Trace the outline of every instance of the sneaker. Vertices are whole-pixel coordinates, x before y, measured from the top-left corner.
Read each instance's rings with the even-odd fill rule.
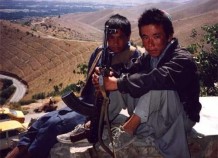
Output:
[[[58,143],[59,142],[66,144],[71,144],[75,142],[88,142],[87,139],[84,139],[88,137],[87,136],[89,129],[85,128],[85,125],[84,124],[80,124],[78,125],[77,125],[73,131],[63,134],[57,136]]]
[[[113,144],[111,143],[110,142],[109,147],[112,151],[114,147],[114,150],[115,152],[120,150],[126,147],[132,143],[133,143],[136,137],[124,131],[122,126],[118,127],[114,127],[111,129],[112,133],[113,140]]]

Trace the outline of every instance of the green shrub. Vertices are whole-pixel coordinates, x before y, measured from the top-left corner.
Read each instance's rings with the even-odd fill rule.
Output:
[[[2,105],[6,103],[6,102],[11,96],[15,91],[17,89],[13,86],[11,86],[7,88],[2,90],[0,93],[0,104]]]
[[[54,85],[53,87],[53,91],[49,92],[46,96],[46,97],[50,97],[53,96],[53,97],[58,95],[62,95],[68,92],[72,91],[76,93],[79,93],[81,89],[81,87],[83,87],[85,83],[85,82],[80,80],[76,83],[75,83],[68,85],[64,88],[63,87],[63,83],[61,83],[58,85]],[[79,69],[78,71],[74,70],[73,69],[73,73],[82,74],[83,74],[85,78],[88,70],[88,68],[87,64],[79,64],[78,66],[77,64],[77,69]],[[37,99],[35,98],[39,96],[34,96],[34,99]],[[49,79],[50,82],[53,79]]]
[[[0,96],[0,105],[1,105],[5,104],[6,100],[5,98],[1,98]]]
[[[82,74],[83,74],[85,78],[87,75],[88,69],[88,65],[85,63],[82,64],[78,64],[77,67],[77,69],[80,69],[78,71],[74,70],[73,69],[73,73]]]
[[[27,105],[33,103],[37,102],[36,101],[35,99],[31,99],[29,100],[22,100],[18,102],[20,105]]]
[[[63,94],[67,92],[73,91],[74,92],[79,93],[79,92],[81,88],[79,83],[81,82],[79,80],[78,83],[74,84],[71,84],[65,87],[61,92],[61,94]]]
[[[202,28],[204,32],[204,35],[199,35],[196,30],[193,30],[192,33],[191,37],[195,39],[199,36],[202,36],[199,38],[201,38],[200,42],[192,44],[188,46],[188,50],[195,55],[195,59],[199,70],[200,75],[201,95],[202,96],[217,96],[218,94],[218,88],[216,85],[218,81],[218,24],[214,24],[216,25],[210,26],[205,25]]]
[[[0,96],[2,98],[6,98],[7,99],[15,92],[16,88],[13,86],[11,86],[1,91]]]
[[[38,100],[39,99],[45,99],[45,93],[43,92],[36,94],[32,96],[32,99]]]
[[[3,84],[2,90],[3,88],[3,90],[9,87],[13,84],[13,81],[8,79],[1,79],[1,80]]]

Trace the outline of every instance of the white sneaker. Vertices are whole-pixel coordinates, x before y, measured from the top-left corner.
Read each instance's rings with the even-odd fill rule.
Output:
[[[84,125],[85,124],[80,124],[78,125],[77,125],[73,131],[63,134],[58,135],[57,138],[58,142],[60,142],[66,144],[71,144],[75,142],[72,142],[70,137],[78,134],[81,133],[85,132],[85,130],[87,130]],[[86,139],[82,139],[78,142],[82,143],[82,142],[86,143],[89,141]]]

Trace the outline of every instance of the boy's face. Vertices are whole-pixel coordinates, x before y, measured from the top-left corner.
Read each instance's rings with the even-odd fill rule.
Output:
[[[119,29],[117,29],[116,33],[112,34],[109,34],[108,37],[108,46],[111,51],[115,53],[119,53],[125,50],[126,47],[128,43],[129,39],[129,37],[128,37]]]
[[[168,39],[165,32],[162,26],[162,25],[149,24],[149,25],[142,26],[140,29],[140,32],[143,45],[148,52],[152,57],[158,57],[163,51],[166,47],[168,43],[172,38],[171,35]]]

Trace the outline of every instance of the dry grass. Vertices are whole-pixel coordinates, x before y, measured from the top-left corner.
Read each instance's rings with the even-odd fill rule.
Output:
[[[49,92],[53,90],[53,86],[56,85],[63,84],[63,87],[71,83],[74,83],[80,79],[83,79],[81,75],[74,74],[73,71],[79,63],[83,63],[87,62],[92,50],[100,44],[98,42],[76,41],[65,40],[59,39],[52,39],[37,35],[35,31],[33,36],[30,28],[26,27],[22,27],[18,24],[14,24],[7,21],[1,21],[1,44],[0,48],[1,52],[1,58],[2,70],[16,74],[28,83],[29,87],[27,96],[24,98],[30,99],[32,95],[37,93],[44,92]]]
[[[194,43],[199,42],[190,37],[191,34],[193,29],[195,29],[198,33],[199,36],[203,35],[203,31],[201,28],[202,26],[207,25],[213,25],[217,23],[218,23],[218,8],[217,10],[211,11],[204,14],[202,14],[188,18],[186,18],[179,20],[174,21],[175,31],[175,35],[181,42],[179,43],[183,46],[186,46],[192,44],[190,43]]]

